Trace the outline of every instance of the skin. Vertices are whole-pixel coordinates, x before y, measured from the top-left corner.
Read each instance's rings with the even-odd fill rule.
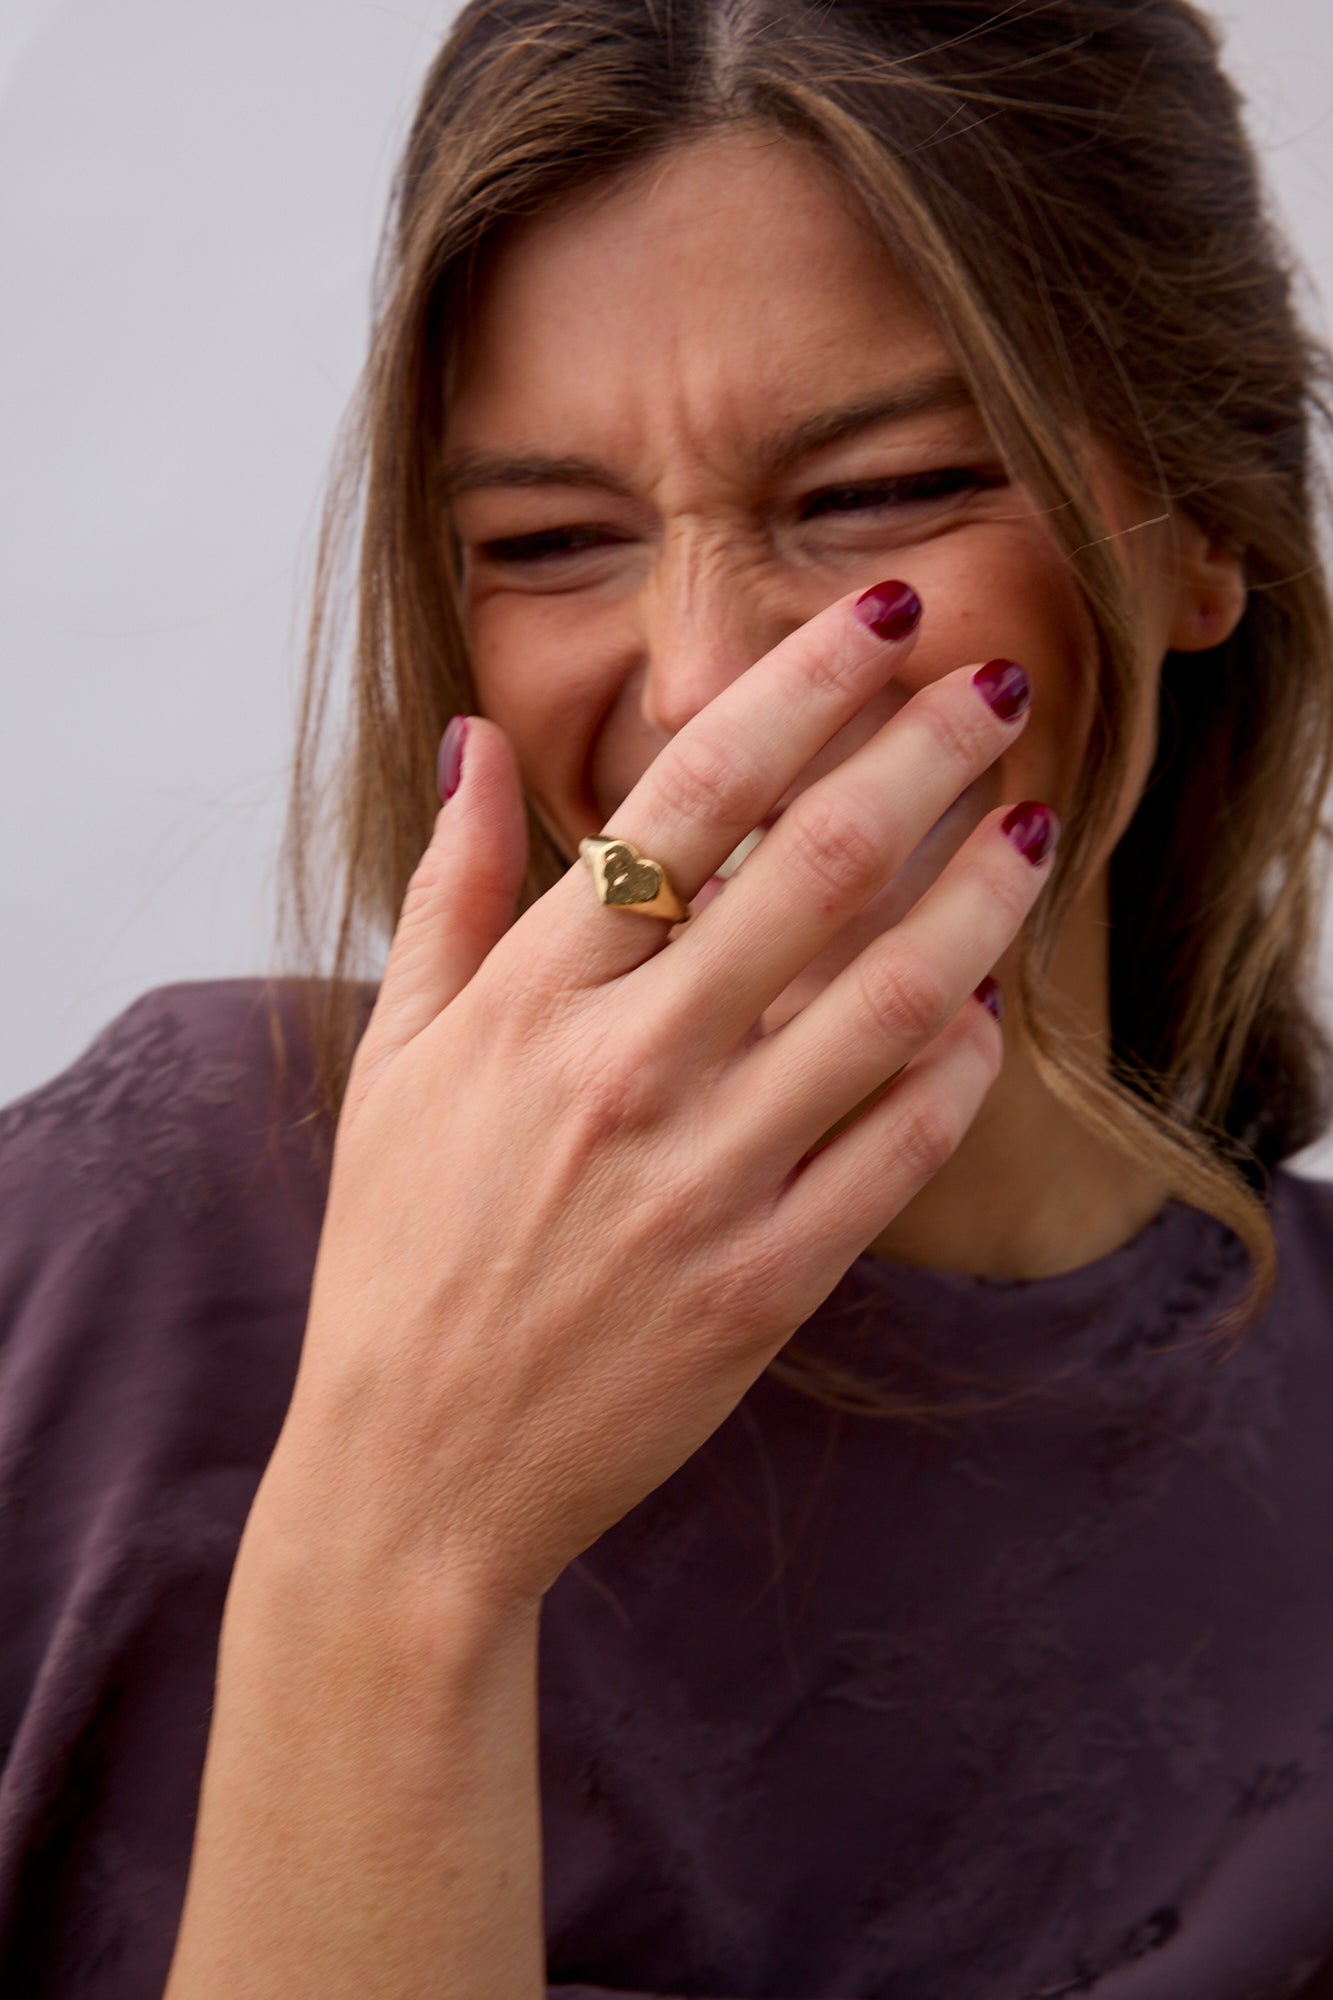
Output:
[[[1030,725],[950,812],[907,869],[875,897],[763,1017],[770,1031],[807,1004],[875,936],[897,921],[985,814],[1004,800],[1065,804],[1090,716],[1092,637],[1061,556],[1031,498],[1008,483],[981,416],[970,403],[866,427],[773,473],[764,462],[764,442],[807,421],[951,373],[951,353],[927,310],[827,168],[809,151],[769,132],[736,132],[695,144],[516,234],[496,261],[479,301],[446,441],[480,709],[506,731],[539,814],[565,853],[609,825],[635,781],[688,719],[779,640],[844,591],[897,577],[914,585],[927,611],[910,663],[817,757],[787,799],[871,737],[911,693],[965,662],[1003,656],[1022,662],[1036,689]],[[1160,1206],[1166,1191],[1084,1132],[1012,1045],[996,1088],[950,1162],[872,1244],[897,1260],[1012,1277],[1042,1276],[1090,1261],[1133,1235]],[[1141,793],[1153,753],[1157,671],[1165,652],[1217,645],[1244,609],[1240,561],[1178,515],[1160,519],[1104,452],[1089,448],[1095,490],[1122,549],[1141,611],[1145,701],[1134,725],[1134,756],[1111,831],[1060,945],[1054,981],[1102,1048],[1107,1040],[1106,862]],[[477,459],[586,460],[601,476],[535,486],[489,476]],[[953,471],[978,475],[924,498],[875,496],[870,482]]]

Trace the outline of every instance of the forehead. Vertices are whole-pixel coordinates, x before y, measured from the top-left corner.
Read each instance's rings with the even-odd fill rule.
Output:
[[[523,447],[537,425],[548,448],[644,444],[662,424],[718,450],[729,432],[773,431],[814,409],[850,404],[902,382],[949,370],[950,352],[919,294],[834,171],[814,150],[780,134],[749,130],[702,138],[514,232],[496,254],[478,291],[464,344],[448,439],[451,449]]]

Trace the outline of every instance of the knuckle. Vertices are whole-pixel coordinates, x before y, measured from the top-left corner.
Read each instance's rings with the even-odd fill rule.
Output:
[[[880,841],[866,820],[831,798],[812,798],[801,811],[790,847],[792,861],[805,871],[817,889],[839,901],[876,888],[885,866]]]
[[[744,762],[731,748],[701,735],[682,734],[673,742],[671,756],[664,758],[658,772],[659,801],[668,816],[691,825],[709,825],[716,819],[720,802],[731,798],[745,788],[746,770]]]
[[[917,1099],[902,1115],[895,1141],[900,1158],[912,1176],[924,1182],[940,1170],[953,1155],[963,1135],[964,1125],[962,1119],[949,1102],[936,1091]]]
[[[974,697],[965,703],[959,699],[959,689],[949,686],[931,686],[919,698],[919,723],[931,736],[937,748],[956,763],[969,767],[993,761],[996,754],[993,723],[983,703]]]
[[[861,1005],[872,1029],[886,1044],[920,1046],[933,1039],[945,1024],[950,1011],[940,978],[922,960],[895,951],[874,964],[861,963],[858,973]]]
[[[612,1134],[632,1138],[658,1129],[672,1096],[669,1065],[663,1063],[656,1048],[629,1027],[617,1025],[613,1039],[598,1041],[597,1046],[580,1051],[577,1083],[569,1093],[573,1114],[584,1133],[597,1142]]]
[[[733,1246],[723,1268],[712,1276],[703,1305],[710,1321],[740,1332],[765,1330],[770,1322],[774,1306],[789,1289],[791,1276],[790,1252],[785,1244],[753,1233]]]
[[[1013,859],[1020,861],[1020,868],[1002,864],[989,871],[987,885],[991,899],[999,911],[1009,932],[1016,932],[1028,914],[1042,886],[1042,877],[1016,854]],[[1001,854],[995,858],[1007,865],[1009,856]]]
[[[819,698],[827,696],[840,704],[861,691],[866,678],[865,661],[860,650],[844,642],[833,641],[825,634],[800,645],[794,656],[792,664],[803,691]]]

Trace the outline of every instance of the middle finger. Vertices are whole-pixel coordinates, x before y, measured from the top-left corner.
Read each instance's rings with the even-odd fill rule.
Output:
[[[1011,661],[959,669],[922,689],[860,749],[796,797],[729,884],[654,964],[654,981],[665,981],[701,1025],[706,1046],[719,1052],[733,1046],[860,910],[896,874],[952,804],[1010,745],[1025,723],[1031,691],[1025,673]]]

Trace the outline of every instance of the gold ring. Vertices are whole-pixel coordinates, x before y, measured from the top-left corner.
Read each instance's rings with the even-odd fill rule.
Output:
[[[591,837],[580,840],[580,854],[591,873],[601,904],[677,923],[687,920],[689,912],[661,863],[641,855],[631,842],[613,837]]]

